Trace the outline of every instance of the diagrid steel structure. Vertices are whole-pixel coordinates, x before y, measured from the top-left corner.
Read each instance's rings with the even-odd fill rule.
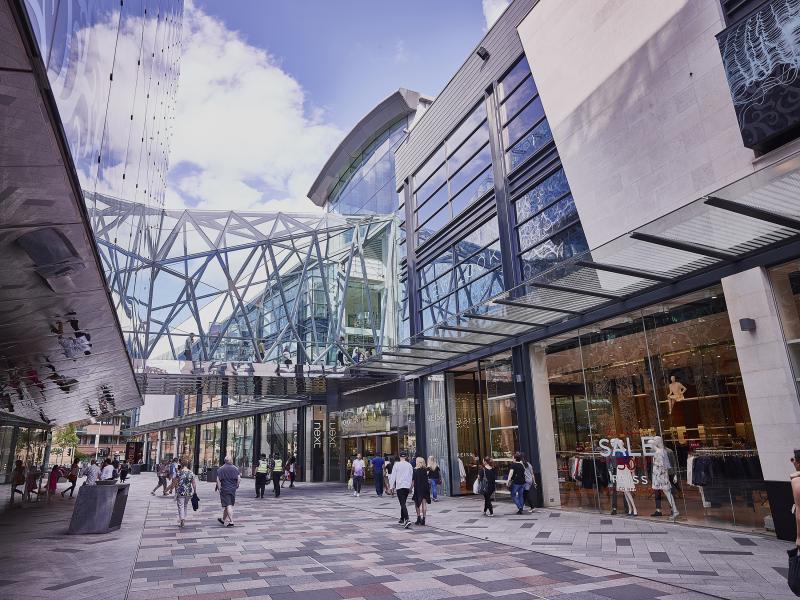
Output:
[[[333,366],[358,347],[366,354],[397,342],[397,259],[394,242],[397,225],[393,216],[345,217],[329,213],[303,214],[185,210],[165,210],[94,194],[86,198],[101,257],[131,357],[145,361],[150,359],[280,363],[289,357],[294,364]]]

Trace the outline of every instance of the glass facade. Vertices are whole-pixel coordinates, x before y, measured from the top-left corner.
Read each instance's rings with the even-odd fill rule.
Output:
[[[343,215],[370,214],[392,214],[395,208],[395,150],[405,137],[405,130],[408,126],[408,120],[404,118],[389,127],[367,146],[341,176],[329,197],[329,210]]]
[[[573,199],[563,169],[559,168],[513,201],[517,222],[516,228],[520,253],[520,260],[523,279],[526,280],[555,265],[559,262],[587,251],[588,247]]]
[[[198,458],[198,470],[202,471],[210,467],[218,466],[220,463],[221,431],[222,422],[212,422],[200,424],[200,454]]]
[[[503,291],[503,277],[497,216],[495,216],[466,235],[463,239],[448,247],[432,260],[418,268],[419,288],[419,304],[421,308],[423,330],[450,317],[482,302]]]
[[[546,358],[562,506],[604,511],[625,510],[621,490],[630,490],[638,515],[671,514],[670,499],[687,522],[762,530],[770,510],[724,297],[720,286],[605,322],[547,345]],[[656,435],[662,437],[668,454],[668,482],[664,489],[659,486],[665,479],[656,472]]]
[[[522,57],[498,84],[499,109],[503,146],[505,150],[505,164],[509,173],[539,151],[552,140],[552,134],[526,58]]]
[[[359,451],[366,459],[379,454],[386,457],[398,455],[401,450],[406,450],[411,457],[417,452],[416,427],[414,418],[413,390],[410,397],[392,399],[328,413],[328,481],[345,481],[347,466]],[[372,479],[371,465],[368,465],[367,479]]]
[[[161,431],[161,446],[160,455],[162,460],[172,460],[176,455],[177,451],[177,447],[176,433],[174,428]]]
[[[502,353],[466,366],[462,370],[429,376],[424,379],[424,393],[427,449],[429,455],[434,455],[441,465],[447,465],[445,489],[455,495],[472,493],[472,485],[478,474],[482,459],[489,456],[494,460],[499,477],[506,477],[514,452],[521,450],[518,429],[517,400],[510,354]],[[498,493],[503,494],[508,490],[498,486]]]
[[[281,411],[261,415],[260,452],[269,455],[273,455],[277,452],[285,461],[291,456],[298,456],[299,451],[298,442],[298,412],[295,408],[285,411]],[[296,472],[299,478],[299,467]]]
[[[414,222],[417,244],[422,244],[473,202],[493,189],[492,163],[485,101],[481,101],[429,159],[413,175],[414,201]]]
[[[231,462],[239,468],[243,477],[253,477],[253,459],[254,427],[254,416],[242,417],[244,418],[232,419],[227,421],[227,436],[226,457],[231,458]]]
[[[178,430],[178,436],[179,442],[178,457],[181,462],[186,461],[189,465],[190,470],[196,471],[197,467],[197,457],[195,453],[196,431],[196,426],[192,425]]]

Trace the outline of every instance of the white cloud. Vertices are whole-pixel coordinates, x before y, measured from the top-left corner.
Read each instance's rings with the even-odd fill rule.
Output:
[[[171,147],[171,170],[167,201],[169,207],[193,206],[212,209],[242,209],[275,210],[278,206],[302,212],[318,210],[305,196],[321,167],[344,134],[336,126],[325,121],[323,112],[309,105],[301,84],[278,65],[276,60],[264,50],[248,44],[241,36],[188,1],[184,13],[183,48],[174,135]]]
[[[501,15],[509,5],[511,0],[482,0],[482,8],[486,24],[487,31]]]

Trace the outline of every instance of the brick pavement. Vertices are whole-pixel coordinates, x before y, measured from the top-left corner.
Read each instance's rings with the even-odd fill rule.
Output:
[[[105,536],[65,536],[71,505],[68,500],[0,515],[0,600],[59,597],[113,600],[192,598],[203,600],[242,598],[282,600],[309,598],[316,600],[352,598],[421,600],[458,597],[464,600],[554,598],[565,600],[692,600],[711,597],[790,598],[768,552],[781,551],[785,544],[753,536],[734,535],[742,540],[716,550],[747,554],[703,554],[704,537],[718,532],[676,526],[697,534],[692,543],[709,574],[703,577],[720,581],[718,588],[699,591],[702,586],[657,570],[686,571],[688,566],[679,562],[671,543],[690,533],[671,531],[674,526],[601,518],[611,523],[593,523],[594,516],[542,509],[534,515],[482,518],[474,498],[446,499],[432,506],[428,526],[402,530],[396,523],[396,500],[366,496],[351,498],[340,486],[301,484],[296,490],[285,490],[281,498],[253,499],[252,482],[246,479],[237,499],[237,527],[224,529],[215,521],[221,510],[212,484],[200,484],[201,510],[190,514],[186,529],[177,528],[174,500],[148,495],[155,479],[150,474],[133,477],[129,503],[121,531]],[[755,592],[741,587],[753,573],[729,575],[725,570],[748,560],[773,570]],[[605,527],[604,533],[588,533],[582,556],[576,529]],[[645,560],[659,566],[654,573],[644,568]],[[609,558],[618,561],[609,568],[597,562]],[[511,512],[510,505],[501,503],[498,513]],[[589,553],[602,549],[605,559]]]
[[[433,506],[428,520],[429,526],[535,551],[599,568],[641,577],[725,598],[781,600],[795,598],[786,585],[787,560],[785,551],[792,545],[769,537],[724,530],[677,524],[663,521],[567,510],[539,509],[533,514],[516,515],[510,502],[499,502],[494,519],[481,517],[482,500],[474,497],[444,498]],[[374,493],[355,498],[339,490],[335,501],[393,516],[398,510],[395,499],[375,497]]]

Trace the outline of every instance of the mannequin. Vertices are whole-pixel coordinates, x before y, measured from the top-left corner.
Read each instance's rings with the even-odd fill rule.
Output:
[[[651,516],[662,516],[661,509],[661,497],[663,493],[666,496],[671,508],[671,519],[674,521],[679,515],[671,490],[671,486],[668,473],[671,466],[668,454],[661,436],[657,436],[653,438],[653,444],[655,447],[655,453],[653,457],[652,480],[652,488],[655,492],[656,510]]]
[[[669,414],[671,414],[675,403],[684,400],[684,395],[687,389],[681,382],[677,381],[674,375],[670,377],[667,396],[669,407]]]
[[[611,457],[612,464],[615,464],[614,481],[614,497],[612,510],[612,514],[616,514],[616,492],[623,492],[625,502],[627,506],[627,514],[634,517],[639,516],[631,493],[636,490],[632,472],[629,467],[629,458],[623,442],[619,438],[614,438],[609,441],[613,450]]]

